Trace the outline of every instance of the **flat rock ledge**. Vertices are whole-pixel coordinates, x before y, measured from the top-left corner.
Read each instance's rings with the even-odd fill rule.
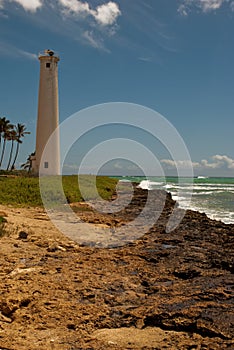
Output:
[[[234,266],[234,225],[227,225],[210,219],[204,214],[187,210],[181,224],[171,232],[165,229],[172,212],[179,216],[182,212],[168,194],[162,191],[153,191],[155,197],[150,203],[152,210],[158,210],[161,199],[166,197],[166,203],[158,221],[145,233],[145,227],[137,226],[143,233],[136,239],[125,239],[123,234],[125,225],[135,219],[143,209],[147,199],[148,191],[135,187],[134,198],[130,204],[123,210],[114,214],[102,214],[78,204],[72,206],[80,219],[100,228],[109,228],[114,232],[116,227],[121,227],[122,246],[104,248],[95,244],[76,242],[61,233],[51,222],[42,208],[17,208],[0,206],[0,210],[7,219],[6,229],[9,234],[1,238],[0,303],[0,349],[11,350],[78,350],[170,349],[188,350],[197,349],[209,350],[234,349]]]

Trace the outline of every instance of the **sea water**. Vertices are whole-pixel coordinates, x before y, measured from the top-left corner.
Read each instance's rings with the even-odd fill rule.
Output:
[[[148,190],[159,189],[164,189],[172,194],[172,198],[178,202],[180,207],[206,213],[209,218],[221,221],[228,224],[234,224],[234,178],[224,178],[220,177],[214,178],[202,177],[192,178],[187,178],[165,177],[167,178],[159,177],[121,177],[119,181],[133,181],[139,183],[140,187]],[[192,197],[190,202],[190,196]]]

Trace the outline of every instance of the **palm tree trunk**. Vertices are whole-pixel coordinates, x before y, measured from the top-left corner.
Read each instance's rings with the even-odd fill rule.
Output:
[[[13,152],[14,140],[12,140],[11,144],[11,148],[10,152],[9,159],[7,167],[6,171],[7,170],[8,172],[10,165],[11,161]]]
[[[12,164],[11,169],[12,171],[14,169],[16,160],[18,156],[19,150],[19,142],[17,142],[17,146],[14,159]]]
[[[1,155],[0,166],[1,167],[4,155],[5,151],[6,141],[6,139],[4,139],[2,153]]]

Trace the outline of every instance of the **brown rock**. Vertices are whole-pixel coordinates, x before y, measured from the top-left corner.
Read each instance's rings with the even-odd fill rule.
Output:
[[[30,239],[21,242],[12,236],[2,238],[0,260],[1,267],[0,280],[1,293],[0,300],[0,348],[36,350],[100,349],[168,349],[172,350],[205,349],[217,350],[234,348],[233,336],[234,332],[234,292],[233,261],[234,225],[227,225],[208,219],[205,215],[191,211],[187,212],[182,222],[173,232],[167,233],[166,225],[175,203],[168,194],[163,212],[151,230],[137,240],[118,248],[103,249],[97,247],[97,242],[79,245],[61,234],[50,221],[34,219],[39,209],[22,209],[18,211],[12,208],[8,213],[8,225],[22,225],[21,231],[30,232]],[[124,224],[137,216],[143,207],[147,197],[147,191],[135,188],[135,196],[126,209],[114,214],[101,214],[87,210],[82,210],[83,220],[100,225],[112,225],[113,233],[116,226],[124,228]],[[155,199],[151,204],[154,209],[158,207],[166,193],[155,191]]]
[[[27,239],[28,235],[28,233],[24,231],[20,231],[19,234],[18,239],[23,240]]]

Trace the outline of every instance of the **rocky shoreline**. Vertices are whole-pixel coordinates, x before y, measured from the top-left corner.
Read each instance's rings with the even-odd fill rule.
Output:
[[[9,235],[1,238],[0,273],[1,284],[0,305],[0,349],[15,350],[39,350],[132,349],[181,349],[234,349],[233,335],[234,331],[234,225],[227,225],[210,219],[204,214],[191,211],[187,211],[180,225],[173,232],[167,232],[166,227],[169,217],[176,206],[170,195],[162,191],[152,191],[155,195],[155,201],[151,200],[152,209],[166,195],[166,203],[164,209],[155,225],[146,233],[135,240],[123,241],[123,246],[105,248],[76,243],[57,230],[42,209],[1,207],[1,215],[6,216]],[[73,205],[74,210],[82,220],[97,226],[111,228],[124,226],[139,215],[147,199],[147,191],[135,187],[134,197],[131,203],[123,210],[114,214],[103,214],[84,208],[79,204]]]

